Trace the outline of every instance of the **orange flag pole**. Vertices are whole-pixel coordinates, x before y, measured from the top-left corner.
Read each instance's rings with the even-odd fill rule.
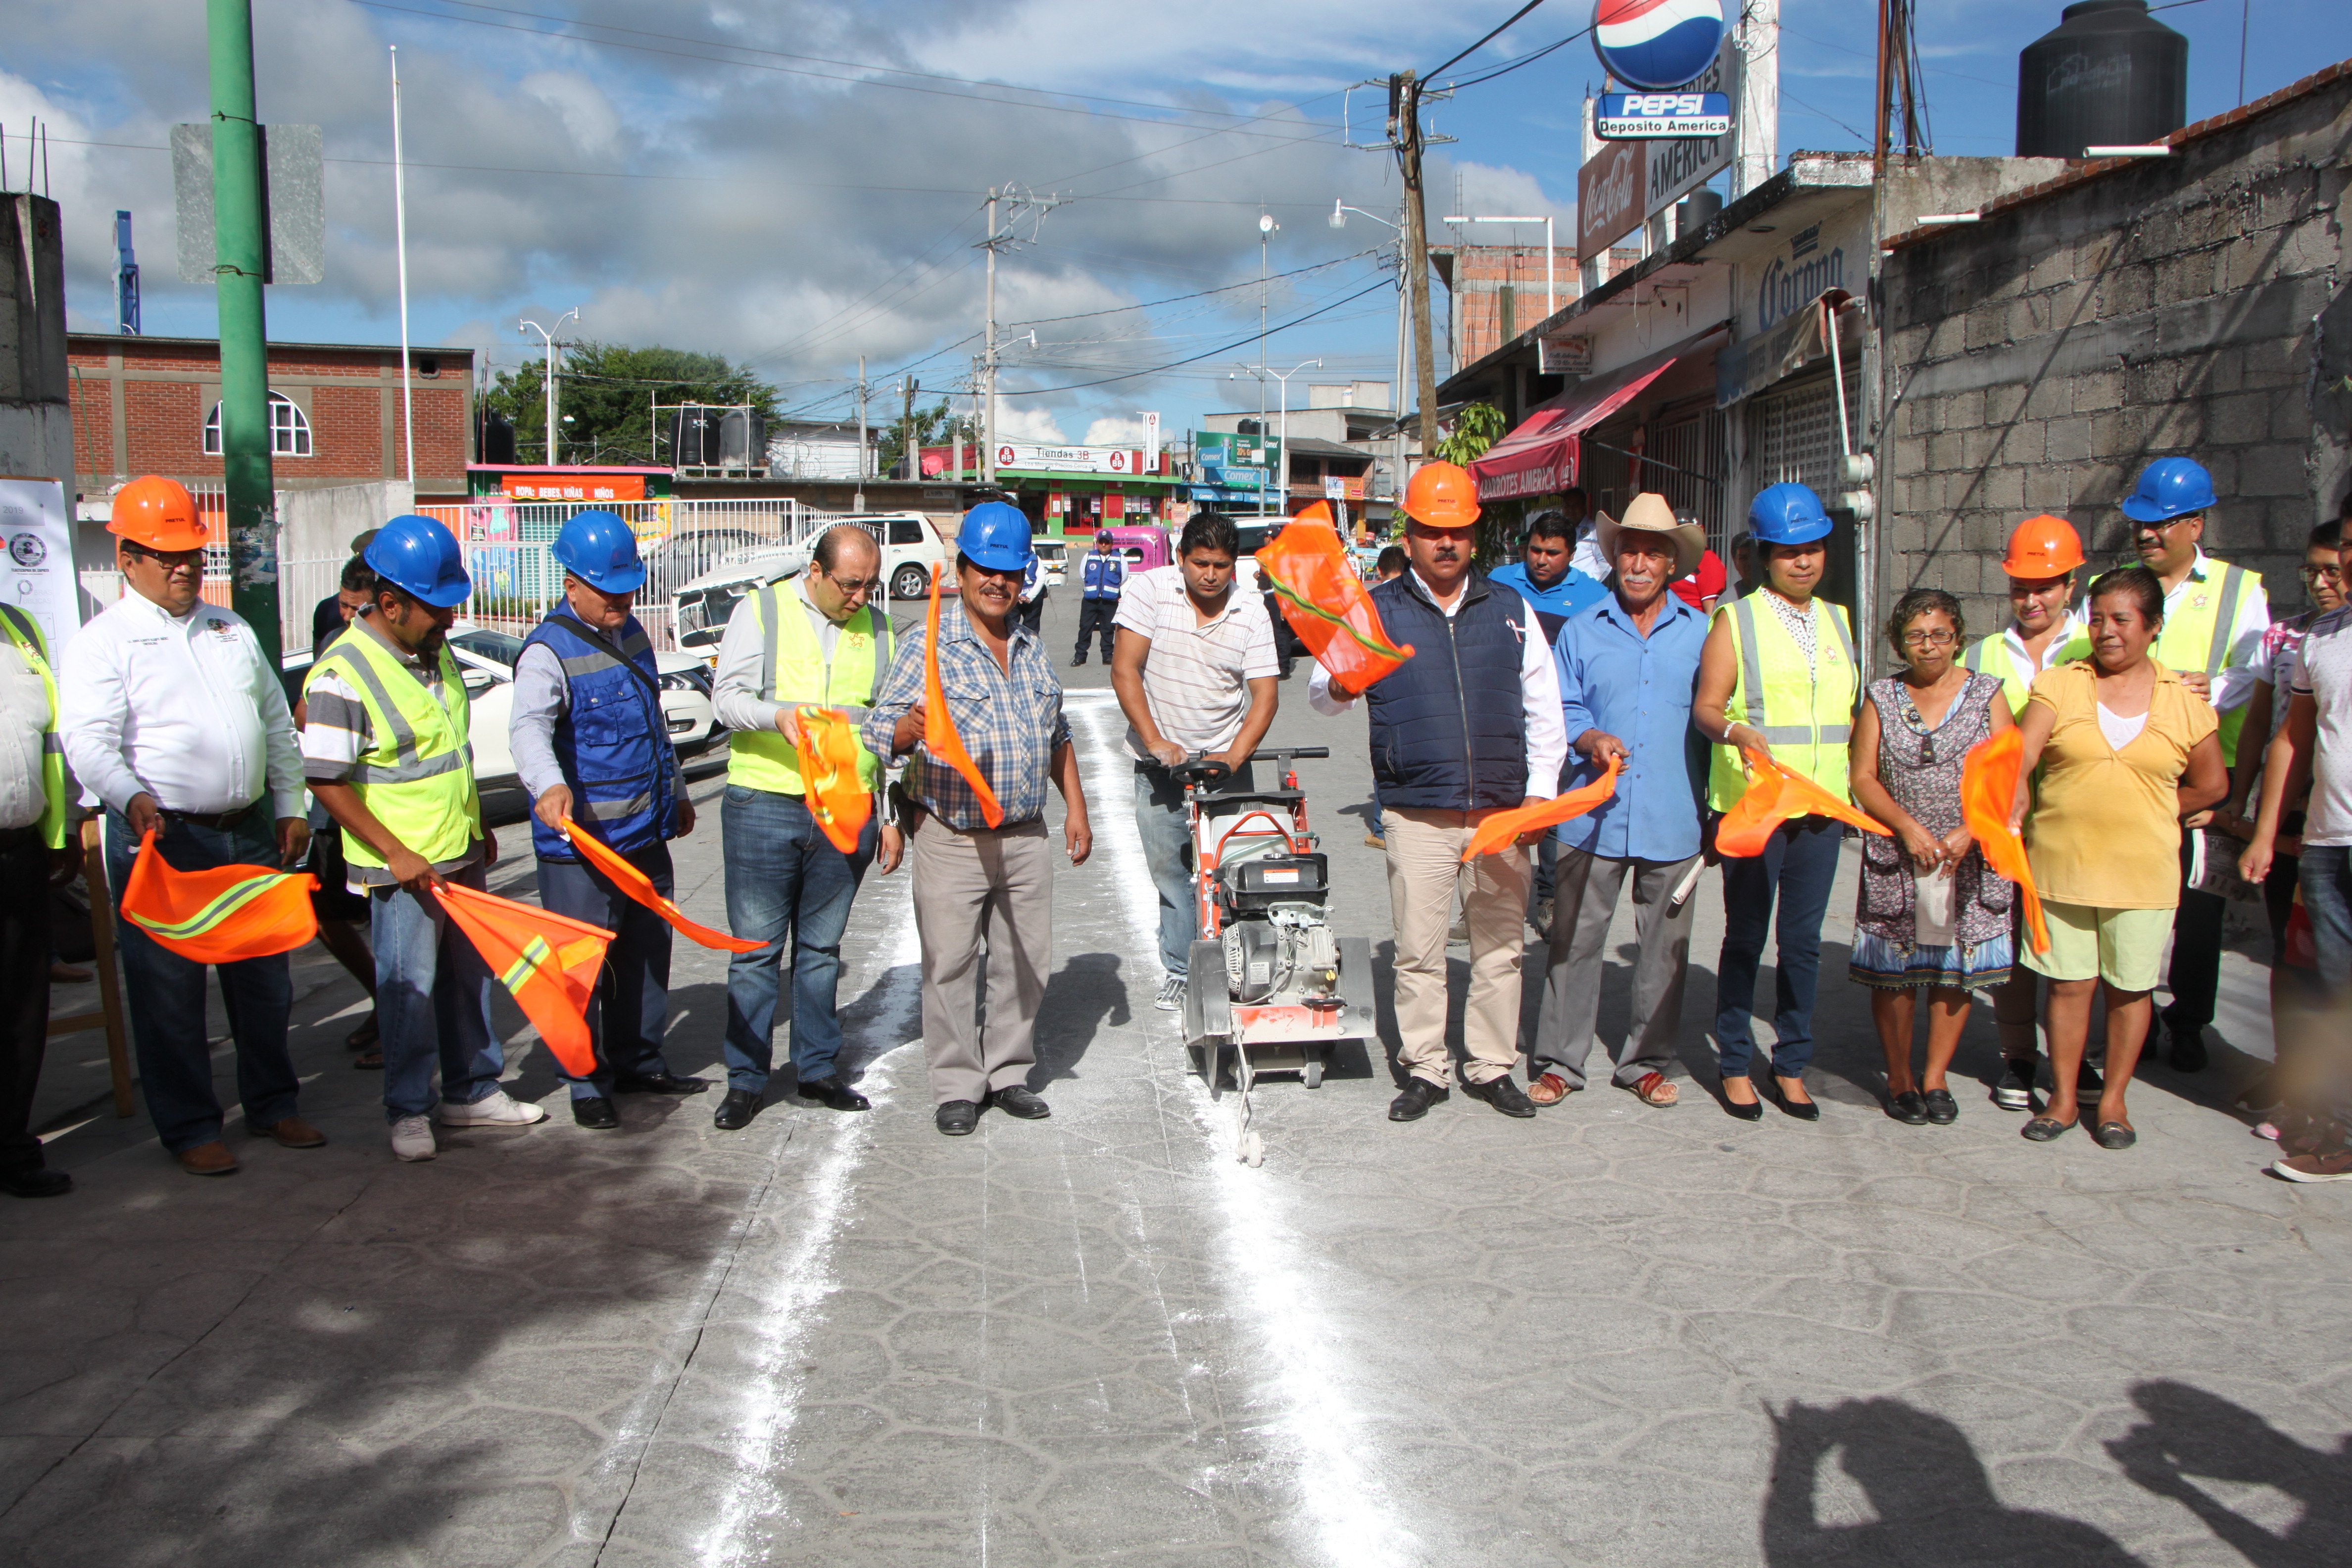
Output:
[[[2036,953],[2048,952],[2049,942],[2045,918],[2024,847],[2009,824],[2022,763],[2022,732],[2013,726],[1970,749],[1965,760],[1962,786],[1963,819],[1975,837],[1989,868],[2016,886],[2023,900],[2028,936]]]
[[[1892,837],[1890,830],[1848,802],[1843,801],[1815,782],[1783,766],[1766,753],[1750,748],[1745,752],[1755,777],[1749,787],[1717,826],[1717,852],[1729,858],[1751,858],[1759,854],[1780,822],[1807,816],[1824,816],[1877,835]]]
[[[1592,811],[1613,795],[1622,759],[1612,755],[1600,777],[1549,800],[1496,814],[1482,823],[1460,858],[1465,864],[1481,856],[1500,852],[1527,832],[1551,826]]]
[[[940,567],[933,566],[925,647],[924,748],[938,761],[956,770],[974,789],[985,820],[992,828],[1002,826],[1003,813],[983,773],[963,746],[944,694],[939,655],[940,616]]]
[[[433,892],[538,1029],[558,1061],[575,1078],[592,1077],[597,1068],[593,1040],[584,1015],[614,932],[541,910],[448,882],[436,882]]]
[[[855,853],[872,810],[872,795],[861,784],[857,764],[858,739],[842,710],[803,704],[797,710],[802,734],[801,753],[808,805],[823,833],[845,855]]]
[[[761,942],[733,937],[691,920],[671,900],[659,893],[650,878],[567,816],[562,823],[567,838],[584,861],[601,872],[631,900],[660,915],[680,933],[701,945],[719,951],[749,952],[768,945]]]
[[[304,945],[319,933],[310,896],[320,885],[313,875],[241,864],[194,871],[177,871],[163,859],[152,828],[143,836],[122,891],[122,915],[166,949],[193,962],[213,965],[284,953]]]

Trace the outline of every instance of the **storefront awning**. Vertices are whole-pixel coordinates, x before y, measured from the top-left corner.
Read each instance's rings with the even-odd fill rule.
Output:
[[[1482,503],[1557,492],[1577,483],[1581,468],[1580,433],[1595,426],[1623,407],[1682,359],[1711,352],[1728,340],[1727,329],[1717,327],[1608,374],[1592,377],[1534,409],[1526,420],[1470,465]]]

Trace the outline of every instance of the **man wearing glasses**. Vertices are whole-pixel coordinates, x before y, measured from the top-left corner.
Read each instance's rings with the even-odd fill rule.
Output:
[[[792,1057],[799,1095],[840,1111],[865,1111],[871,1102],[839,1077],[836,1061],[843,1036],[836,1011],[841,942],[857,888],[878,850],[885,875],[898,868],[901,835],[877,809],[850,855],[830,843],[809,809],[799,747],[798,705],[815,704],[845,710],[853,725],[863,722],[892,660],[893,635],[887,617],[868,603],[883,571],[875,536],[856,524],[840,524],[819,537],[806,572],[746,595],[731,615],[719,648],[714,699],[719,717],[733,731],[721,814],[728,917],[734,935],[767,945],[730,956],[725,1050],[730,1089],[712,1119],[721,1131],[745,1128],[761,1106],[772,1067],[772,1037],[784,945],[793,943]],[[879,786],[879,763],[861,746],[857,759],[861,784],[870,791]]]
[[[2250,699],[2262,671],[2262,642],[2271,623],[2264,589],[2259,574],[2208,556],[2201,547],[2208,512],[2218,503],[2208,470],[2188,458],[2166,458],[2150,464],[2121,509],[2133,524],[2135,543],[2142,563],[2157,574],[2166,592],[2164,620],[2153,655],[2218,710],[2224,761],[2233,766]],[[2174,998],[2163,1016],[2170,1038],[2169,1063],[2179,1072],[2200,1071],[2208,1060],[2202,1030],[2213,1021],[2225,899],[2197,886],[2204,834],[2215,815],[2208,811],[2188,818],[2181,848],[2183,882],[2168,984]]]
[[[143,836],[152,830],[165,862],[179,871],[299,862],[308,850],[300,750],[282,686],[247,625],[230,610],[200,601],[209,527],[182,485],[148,476],[123,486],[111,505],[123,595],[67,643],[59,668],[65,757],[89,798],[104,803],[108,874],[118,903]],[[144,1096],[160,1141],[191,1175],[232,1174],[239,1163],[225,1142],[205,1022],[205,966],[173,953],[131,922],[118,921],[117,942]],[[289,959],[284,953],[216,966],[236,1056],[237,1089],[247,1131],[293,1149],[320,1147],[325,1136],[296,1114],[298,1082],[287,1045],[291,991]]]

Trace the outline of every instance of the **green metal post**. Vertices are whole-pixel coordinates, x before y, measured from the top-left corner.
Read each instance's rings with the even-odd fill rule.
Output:
[[[268,239],[262,181],[262,147],[256,107],[250,0],[207,0],[212,112],[217,305],[223,395],[221,427],[232,578],[232,607],[248,623],[274,668],[280,653],[278,544],[268,392],[264,282]]]

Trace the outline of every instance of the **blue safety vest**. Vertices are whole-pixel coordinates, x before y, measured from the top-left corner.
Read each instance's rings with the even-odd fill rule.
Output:
[[[566,605],[559,604],[525,640],[525,647],[545,645],[562,660],[569,700],[554,726],[552,746],[566,784],[573,794],[573,818],[615,850],[630,853],[674,836],[676,821],[676,763],[658,699],[659,675],[648,636],[634,615],[610,639],[629,660],[625,666],[593,640]],[[541,858],[568,861],[579,858],[565,840],[533,816],[533,848]]]
[[[1120,595],[1123,584],[1124,560],[1116,553],[1107,555],[1099,552],[1090,552],[1084,557],[1082,568],[1082,585],[1086,598],[1118,598]]]
[[[1529,791],[1521,671],[1526,637],[1541,632],[1527,624],[1528,604],[1518,594],[1492,588],[1484,575],[1470,574],[1454,616],[1448,617],[1414,584],[1412,573],[1372,588],[1371,596],[1391,642],[1413,645],[1416,656],[1368,689],[1371,759],[1380,801],[1385,806],[1455,810],[1521,805]]]

